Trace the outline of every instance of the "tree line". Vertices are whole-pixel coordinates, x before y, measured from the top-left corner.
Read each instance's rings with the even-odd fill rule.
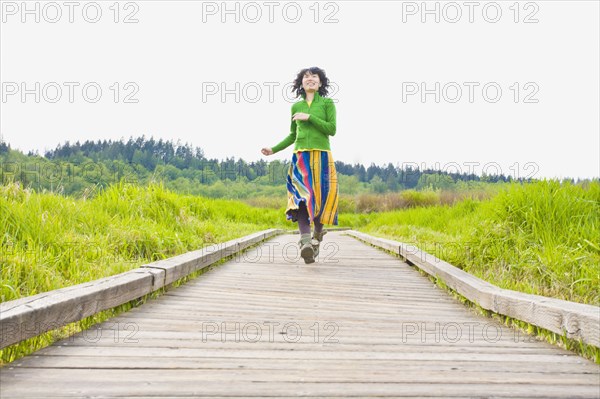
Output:
[[[57,190],[66,194],[80,193],[91,185],[100,188],[119,181],[130,181],[142,183],[152,180],[165,182],[170,188],[194,194],[206,194],[207,187],[219,183],[219,195],[227,196],[228,191],[234,191],[235,183],[239,183],[236,196],[240,196],[244,190],[271,192],[267,186],[278,187],[285,183],[289,162],[276,160],[269,162],[262,160],[249,162],[231,157],[224,159],[208,158],[202,148],[178,141],[141,137],[124,140],[101,140],[70,143],[66,142],[47,152],[42,156],[31,152],[26,155],[11,149],[7,143],[0,143],[0,156],[3,183],[16,181],[37,189]],[[407,189],[441,189],[448,190],[486,183],[504,183],[515,179],[501,174],[479,176],[473,173],[462,173],[431,169],[420,169],[411,165],[402,167],[391,164],[380,166],[373,163],[367,167],[359,163],[351,164],[336,160],[335,165],[340,181],[340,189],[348,193],[371,192],[376,193],[395,192]]]

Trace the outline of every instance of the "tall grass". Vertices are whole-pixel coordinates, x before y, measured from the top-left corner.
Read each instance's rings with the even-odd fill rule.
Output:
[[[251,197],[241,200],[245,203],[254,207],[274,209],[278,210],[284,214],[287,203],[287,197],[284,192],[282,196],[281,193],[279,195],[267,196],[261,196]]]
[[[382,194],[366,193],[350,194],[340,190],[338,210],[342,214],[385,212],[410,208],[435,206],[440,205],[450,205],[468,199],[486,200],[492,197],[498,193],[505,184],[491,184],[458,190],[427,189],[421,190],[406,190]],[[242,201],[253,206],[284,210],[287,203],[287,197],[284,191],[280,190],[279,194],[266,196],[260,193],[258,195],[246,198]]]
[[[152,184],[145,187],[123,184],[112,186],[91,199],[76,199],[50,193],[36,193],[14,184],[0,187],[1,269],[0,300],[6,301],[100,278],[126,271],[145,263],[199,248],[205,244],[224,241],[260,230],[277,226],[285,227],[282,216],[275,210],[254,208],[239,202],[181,195],[166,190],[162,185]]]
[[[345,215],[339,220],[369,233],[415,244],[427,251],[485,280],[504,288],[600,306],[600,185],[597,181],[584,185],[579,185],[551,180],[525,184],[512,184],[489,200],[466,199],[449,206],[437,206],[374,214],[363,218],[352,215]]]
[[[554,181],[544,181],[536,184],[521,186],[517,185],[497,196],[485,211],[483,221],[474,227],[467,238],[474,246],[473,255],[466,267],[476,270],[486,279],[511,284],[514,289],[586,303],[600,305],[600,183],[596,182],[585,186],[576,185]]]

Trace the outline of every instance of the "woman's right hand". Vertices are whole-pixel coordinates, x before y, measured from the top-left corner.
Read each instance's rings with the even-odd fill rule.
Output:
[[[272,155],[273,153],[272,148],[268,147],[264,147],[266,148],[262,148],[261,151],[263,155]]]

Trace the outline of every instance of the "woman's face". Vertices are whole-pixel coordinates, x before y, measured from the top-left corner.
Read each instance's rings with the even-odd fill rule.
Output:
[[[320,84],[320,79],[318,74],[313,74],[309,72],[311,71],[307,71],[304,75],[302,82],[303,87],[305,91],[306,92],[313,91],[311,92],[318,91]]]

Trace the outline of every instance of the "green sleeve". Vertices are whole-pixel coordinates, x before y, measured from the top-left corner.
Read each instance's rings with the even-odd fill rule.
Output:
[[[272,147],[273,154],[274,154],[286,148],[290,145],[295,142],[296,138],[296,127],[297,125],[295,120],[291,120],[290,134],[286,137],[279,143]],[[292,117],[294,113],[293,107],[292,110]]]
[[[327,120],[324,120],[312,114],[307,121],[311,122],[318,130],[327,135],[334,136],[336,133],[336,108],[334,103],[332,99],[327,99],[325,107],[327,118]]]

